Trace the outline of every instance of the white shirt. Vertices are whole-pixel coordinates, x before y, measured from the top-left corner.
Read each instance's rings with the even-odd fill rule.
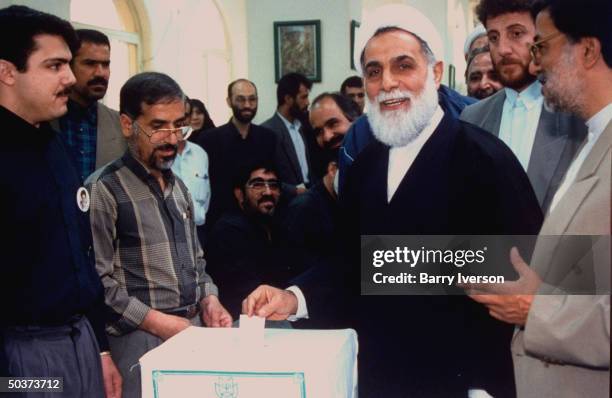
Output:
[[[527,171],[543,105],[543,96],[541,92],[542,87],[540,82],[537,80],[520,93],[510,88],[505,88],[506,98],[504,102],[499,132],[499,137],[512,151],[518,159],[525,171]]]
[[[290,122],[277,112],[278,115],[285,125],[288,131],[297,155],[298,160],[302,174],[303,179],[304,183],[308,183],[308,173],[309,171],[307,159],[305,143],[300,132],[301,122],[296,118],[293,123]]]
[[[205,221],[205,217],[209,207],[211,193],[208,172],[208,157],[206,152],[198,145],[186,140],[186,145],[181,155],[178,153],[171,168],[174,174],[183,181],[192,197],[194,208],[194,220],[197,226],[203,225]]]
[[[554,196],[549,209],[549,213],[552,211],[567,191],[570,185],[574,182],[578,172],[580,169],[586,158],[590,153],[595,143],[606,127],[612,119],[612,102],[598,112],[587,121],[586,124],[588,128],[587,140],[586,142],[570,166],[561,185]]]
[[[407,145],[400,147],[392,147],[389,152],[387,191],[387,200],[390,202],[400,183],[424,145],[438,126],[444,115],[442,109],[438,105],[428,125],[422,131],[416,139]]]

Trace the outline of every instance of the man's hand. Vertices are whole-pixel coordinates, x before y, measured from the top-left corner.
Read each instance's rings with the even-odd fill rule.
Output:
[[[106,398],[121,398],[122,394],[122,378],[110,355],[102,355],[101,360],[104,385]]]
[[[501,284],[460,284],[459,286],[465,289],[470,298],[485,305],[488,309],[491,316],[499,320],[515,325],[524,326],[535,294],[541,282],[540,277],[525,262],[520,255],[517,248],[513,247],[510,252],[510,261],[519,275],[519,279]]]
[[[201,305],[202,309],[201,316],[204,324],[209,327],[232,327],[232,318],[228,311],[223,306],[216,295],[210,295],[201,300]]]
[[[168,339],[182,331],[191,325],[190,321],[185,318],[173,315],[166,314],[152,309],[147,314],[140,327],[144,330],[159,337],[164,340]]]
[[[271,320],[286,320],[290,315],[294,315],[297,311],[298,303],[297,297],[291,291],[283,290],[267,285],[260,285],[243,300],[242,305],[242,313],[251,316],[256,315]]]
[[[303,184],[299,184],[301,185],[296,186],[296,195],[300,195],[306,192],[307,192],[307,188]]]

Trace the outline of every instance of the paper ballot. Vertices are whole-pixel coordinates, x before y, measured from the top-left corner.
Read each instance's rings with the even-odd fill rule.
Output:
[[[259,350],[263,348],[264,342],[264,334],[265,318],[254,316],[250,317],[241,313],[239,320],[239,344],[243,346],[243,349],[248,349]]]
[[[319,398],[356,397],[357,373],[357,336],[353,330],[319,330],[263,329],[263,319],[252,318],[240,321],[241,328],[212,328],[190,327],[143,356],[140,360],[142,381],[142,397],[147,398],[220,398],[270,398],[315,397]]]

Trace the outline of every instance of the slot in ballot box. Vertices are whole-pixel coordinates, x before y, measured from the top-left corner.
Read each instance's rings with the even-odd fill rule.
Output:
[[[143,398],[262,398],[298,398],[313,397],[320,398],[357,397],[357,356],[358,346],[356,333],[353,329],[336,330],[265,329],[262,340],[246,338],[239,329],[190,327],[140,358]]]

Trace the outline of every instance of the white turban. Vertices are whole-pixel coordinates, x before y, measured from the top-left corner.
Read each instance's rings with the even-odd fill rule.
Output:
[[[464,55],[467,59],[469,51],[470,48],[473,42],[478,38],[487,34],[485,27],[481,24],[478,24],[475,28],[468,36],[466,39],[464,46]]]
[[[412,33],[416,35],[428,44],[436,60],[442,60],[444,55],[444,46],[440,36],[437,30],[431,21],[421,12],[413,7],[401,4],[391,4],[382,6],[365,15],[363,19],[355,41],[354,62],[356,68],[359,74],[363,75],[360,58],[361,54],[369,40],[378,29],[386,27],[396,27]]]

